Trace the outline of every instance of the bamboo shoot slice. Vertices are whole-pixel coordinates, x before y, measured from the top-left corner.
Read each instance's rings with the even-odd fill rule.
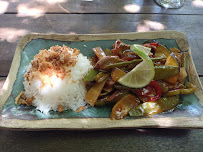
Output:
[[[96,82],[90,89],[86,94],[85,99],[93,108],[95,104],[104,86],[107,80],[107,79],[104,81],[100,82]]]

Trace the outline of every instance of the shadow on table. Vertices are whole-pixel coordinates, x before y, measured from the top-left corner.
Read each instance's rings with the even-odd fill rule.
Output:
[[[136,135],[137,137],[145,135],[149,136],[164,137],[170,136],[171,137],[177,137],[186,136],[192,130],[188,129],[172,129],[152,128],[140,128],[138,129],[120,129],[96,130],[82,130],[84,131],[76,130],[56,130],[36,131],[30,131],[10,130],[0,130],[0,135],[4,134],[17,136],[26,137],[26,135],[32,135],[33,139],[35,135],[37,138],[38,136],[39,135],[45,137],[47,137],[51,135],[54,136],[59,136],[70,137],[70,135],[73,136],[86,136],[91,137],[98,136],[96,137],[111,136],[117,136]]]
[[[4,130],[0,130],[0,145],[3,145],[3,151],[9,152],[10,151],[25,151],[29,149],[31,151],[39,151],[37,150],[46,151],[132,151],[136,150],[143,151],[158,151],[180,151],[178,150],[188,151],[197,149],[197,152],[203,140],[202,141],[203,130],[169,129],[116,129],[112,130],[86,131],[64,131],[60,130],[56,131],[22,131]]]

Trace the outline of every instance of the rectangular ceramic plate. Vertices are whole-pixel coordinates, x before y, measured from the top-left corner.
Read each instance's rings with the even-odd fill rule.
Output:
[[[176,31],[161,31],[159,32],[133,33],[111,34],[100,34],[78,35],[47,34],[28,34],[21,39],[17,47],[9,74],[3,88],[0,101],[0,108],[1,112],[0,121],[0,127],[5,128],[32,129],[96,129],[119,128],[146,127],[173,128],[203,128],[203,117],[202,113],[203,97],[203,90],[191,56],[191,50],[186,35]],[[23,90],[23,86],[22,82],[25,68],[39,51],[44,48],[47,49],[55,45],[62,45],[64,44],[72,48],[79,48],[84,55],[89,57],[93,55],[92,48],[95,47],[100,46],[104,49],[108,48],[110,49],[117,38],[129,44],[142,43],[148,40],[156,39],[162,44],[169,48],[176,47],[187,53],[187,70],[189,74],[189,81],[196,85],[198,89],[194,95],[185,95],[181,96],[180,105],[172,112],[165,113],[156,115],[152,117],[128,118],[121,120],[110,120],[109,116],[111,112],[111,107],[101,107],[89,108],[79,113],[66,110],[64,113],[59,115],[55,112],[51,112],[46,115],[38,111],[33,107],[27,107],[23,105],[17,107],[14,103],[15,97]]]

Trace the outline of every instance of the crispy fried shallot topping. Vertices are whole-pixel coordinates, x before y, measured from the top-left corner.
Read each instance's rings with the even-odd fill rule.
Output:
[[[64,45],[62,47],[57,45],[56,45],[47,50],[46,49],[40,50],[39,54],[35,55],[33,60],[31,62],[32,67],[30,69],[24,76],[28,81],[33,79],[35,76],[39,76],[39,74],[44,76],[45,75],[49,77],[53,76],[54,75],[61,78],[62,79],[64,79],[65,76],[70,76],[70,72],[71,72],[70,68],[67,67],[71,66],[74,67],[77,61],[75,57],[76,56],[77,56],[80,54],[78,49],[75,48],[73,49]],[[42,83],[46,84],[46,81],[42,82]],[[42,78],[41,78],[42,80],[44,79]]]

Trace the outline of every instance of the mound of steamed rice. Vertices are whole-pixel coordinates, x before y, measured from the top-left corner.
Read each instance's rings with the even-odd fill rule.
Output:
[[[46,113],[51,110],[58,111],[59,106],[63,106],[64,110],[68,109],[72,109],[74,111],[83,106],[87,105],[86,101],[84,101],[85,96],[86,92],[85,84],[82,80],[83,77],[88,71],[92,67],[89,60],[84,56],[76,49],[72,49],[63,45],[62,47],[57,45],[58,46],[54,46],[47,50],[46,49],[40,50],[39,54],[37,54],[31,62],[26,68],[26,72],[24,76],[24,81],[23,81],[25,92],[26,99],[30,100],[32,105],[42,112]]]

